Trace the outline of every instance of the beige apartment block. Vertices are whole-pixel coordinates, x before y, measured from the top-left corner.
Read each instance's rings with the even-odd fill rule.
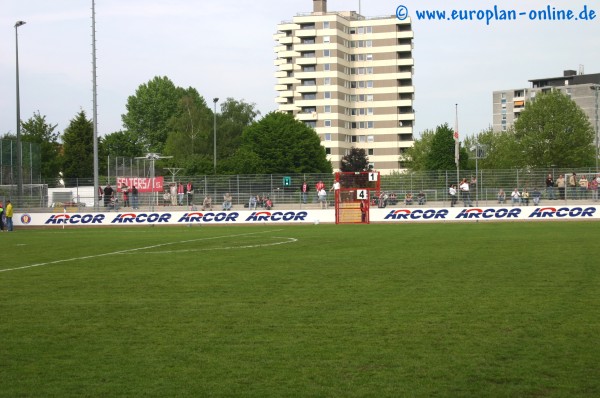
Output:
[[[413,34],[410,18],[400,22],[395,15],[382,17],[367,18],[353,11],[327,12],[327,0],[313,0],[313,12],[295,16],[292,21],[279,23],[274,38],[276,42],[275,53],[277,102],[279,111],[292,113],[299,120],[314,128],[317,132],[335,169],[339,169],[341,159],[353,147],[365,149],[372,167],[384,174],[403,170],[403,155],[406,149],[413,145],[413,127],[415,123],[413,73]]]

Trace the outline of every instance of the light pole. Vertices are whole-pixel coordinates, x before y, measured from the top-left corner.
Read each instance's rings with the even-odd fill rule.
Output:
[[[22,168],[22,155],[21,140],[20,117],[20,101],[19,78],[18,44],[18,28],[26,23],[25,21],[17,21],[14,26],[15,27],[16,57],[16,119],[17,124],[16,133],[17,157],[17,205],[19,205],[22,199],[23,193]]]
[[[599,148],[599,93],[600,85],[596,84],[589,87],[595,91],[595,137],[596,155],[596,159],[595,163],[596,169],[596,173],[600,172],[598,168]]]
[[[216,119],[216,109],[217,103],[220,99],[215,97],[214,99],[213,97],[214,109],[214,115],[213,113],[214,119],[214,124],[213,128],[214,134],[214,173],[216,176],[217,158],[217,140]]]

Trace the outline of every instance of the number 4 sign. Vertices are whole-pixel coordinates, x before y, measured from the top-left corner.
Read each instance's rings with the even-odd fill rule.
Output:
[[[360,200],[364,200],[369,198],[369,194],[367,189],[360,189],[356,191],[356,199]]]

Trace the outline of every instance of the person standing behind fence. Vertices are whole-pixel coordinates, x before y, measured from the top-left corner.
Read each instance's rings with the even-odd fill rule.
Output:
[[[249,202],[248,206],[250,210],[256,210],[257,204],[257,200],[255,195],[251,194],[249,200]]]
[[[123,201],[123,207],[129,207],[130,203],[129,202],[129,188],[126,183],[122,183],[121,188],[122,195]]]
[[[114,192],[114,191],[110,184],[106,184],[108,185],[104,188],[104,206],[107,207],[111,206],[111,202]]]
[[[135,184],[132,188],[131,190],[132,204],[132,208],[135,209],[139,209],[139,203],[138,190]]]
[[[578,185],[579,183],[579,195],[578,195],[580,199],[585,199],[589,185],[589,183],[584,173],[579,180]]]
[[[463,178],[463,179],[460,184],[459,187],[462,197],[464,205],[464,207],[471,206],[472,206],[472,203],[470,195],[470,188],[466,178]]]
[[[308,194],[309,190],[309,186],[307,182],[305,181],[303,181],[303,183],[301,187],[301,199],[303,204],[306,204],[307,202]]]
[[[327,209],[328,206],[327,201],[327,193],[324,188],[323,186],[318,192],[318,198],[322,209]]]
[[[4,231],[4,218],[5,216],[4,211],[3,204],[0,200],[0,232]]]
[[[448,192],[448,193],[450,197],[451,207],[454,207],[457,202],[457,193],[456,186],[453,184],[449,187]]]
[[[191,181],[189,181],[186,186],[186,193],[187,197],[188,205],[193,205],[193,199],[194,189],[193,185]]]
[[[565,199],[565,180],[562,173],[556,181],[556,185],[558,189],[560,199],[563,200]]]
[[[553,200],[555,199],[554,190],[554,180],[551,174],[548,174],[548,175],[545,181],[546,187],[546,193],[549,200]]]
[[[591,193],[593,203],[598,201],[598,188],[599,184],[600,176],[599,177],[593,178],[591,180],[589,186]]]
[[[568,199],[570,192],[572,195],[574,200],[575,198],[576,200],[577,190],[577,177],[576,173],[573,172],[571,176],[569,178],[568,183],[569,193],[567,193],[567,197]]]

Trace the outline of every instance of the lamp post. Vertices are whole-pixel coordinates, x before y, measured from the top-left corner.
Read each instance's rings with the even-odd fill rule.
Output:
[[[16,166],[17,174],[17,204],[20,204],[23,194],[22,167],[22,156],[21,139],[20,116],[20,100],[19,77],[18,45],[18,28],[26,23],[25,21],[17,21],[14,26],[15,27],[16,57],[16,121],[17,125],[16,130],[17,159],[17,168]]]
[[[596,84],[589,87],[595,91],[595,136],[596,156],[595,165],[597,174],[599,172],[598,168],[599,148],[599,95],[600,85]]]
[[[215,97],[216,98],[213,98],[214,107],[214,111],[213,115],[214,123],[213,130],[214,134],[214,173],[216,176],[217,158],[217,140],[216,119],[216,109],[217,103],[220,99]]]

